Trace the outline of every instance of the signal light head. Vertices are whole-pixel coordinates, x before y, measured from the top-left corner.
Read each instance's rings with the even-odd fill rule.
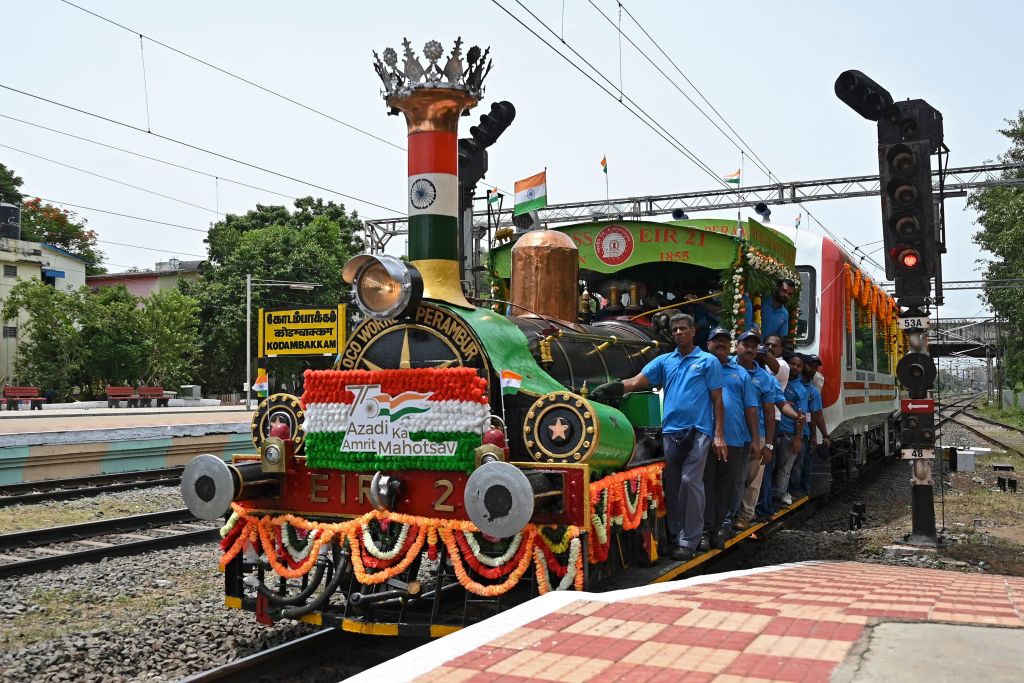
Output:
[[[893,193],[893,197],[897,203],[906,206],[912,205],[917,198],[917,189],[913,186],[909,184],[902,184],[896,186]]]
[[[901,266],[908,269],[915,269],[920,263],[920,254],[915,249],[907,249],[899,254],[898,260]]]
[[[866,119],[876,121],[880,119],[885,111],[893,104],[892,96],[883,88],[860,71],[849,70],[840,74],[834,85],[834,91],[837,97]]]
[[[901,238],[908,239],[914,238],[919,234],[920,230],[919,224],[913,216],[905,215],[897,217],[892,223],[891,227]]]

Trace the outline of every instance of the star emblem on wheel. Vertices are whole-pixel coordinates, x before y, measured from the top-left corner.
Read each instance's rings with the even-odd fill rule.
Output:
[[[548,428],[550,432],[550,436],[553,441],[564,441],[567,437],[567,432],[570,425],[560,417],[558,417],[553,424],[549,425]]]

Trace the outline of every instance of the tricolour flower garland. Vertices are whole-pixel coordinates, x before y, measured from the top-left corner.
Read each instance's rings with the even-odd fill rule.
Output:
[[[664,505],[662,480],[663,462],[612,474],[590,485],[591,517],[593,533],[588,546],[589,560],[593,562],[602,562],[607,559],[610,547],[612,525],[619,525],[625,530],[635,530],[648,516],[650,509],[655,511]]]
[[[738,244],[731,268],[723,272],[721,279],[723,305],[720,324],[736,333],[742,331],[746,316],[746,307],[752,304],[754,324],[761,327],[761,297],[773,295],[780,279],[788,279],[795,284],[796,290],[791,297],[789,331],[791,337],[797,333],[799,317],[799,291],[800,281],[798,273],[779,260],[748,245]]]
[[[485,382],[473,368],[424,368],[420,369],[366,371],[306,370],[302,401],[305,412],[305,451],[309,467],[364,471],[412,469],[470,472],[474,463],[473,450],[481,444],[480,427],[489,412]],[[373,451],[342,451],[355,394],[348,387],[379,384],[383,402],[379,410],[394,410],[389,419],[401,426],[411,442],[455,443],[455,455],[381,455]],[[417,405],[416,410],[400,409],[399,406]],[[398,411],[408,413],[397,418]],[[415,413],[425,407],[427,412]]]
[[[439,542],[444,544],[459,582],[467,590],[480,596],[498,596],[512,589],[533,563],[540,593],[551,589],[549,573],[561,578],[556,589],[583,588],[582,530],[574,526],[548,526],[528,525],[511,539],[494,543],[488,541],[471,522],[420,517],[390,512],[373,511],[359,518],[336,523],[313,522],[291,514],[274,517],[252,515],[235,502],[232,523],[221,543],[223,553],[220,563],[223,568],[249,545],[257,553],[264,555],[275,572],[285,578],[299,578],[312,569],[322,545],[336,539],[349,547],[353,569],[357,580],[364,585],[380,584],[404,572],[426,548],[431,558],[436,559]],[[305,544],[297,548],[298,539],[305,539]]]

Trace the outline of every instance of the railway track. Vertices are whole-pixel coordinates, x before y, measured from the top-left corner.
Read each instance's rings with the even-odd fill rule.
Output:
[[[196,520],[187,509],[181,509],[64,526],[17,532],[0,536],[0,578],[11,576],[41,572],[75,564],[99,561],[105,558],[132,555],[150,551],[208,542],[219,539],[219,531],[216,526]]]
[[[1024,429],[1019,428],[972,413],[965,411],[959,417],[949,417],[952,422],[990,443],[1004,449],[1008,452],[1024,456]]]
[[[60,479],[43,480],[0,486],[0,507],[38,503],[44,501],[58,501],[89,497],[114,492],[162,486],[179,486],[183,467],[173,467],[160,469]]]
[[[247,683],[260,680],[279,680],[284,677],[303,671],[325,659],[325,652],[341,655],[340,646],[348,635],[338,629],[329,628],[281,644],[183,679],[180,683]]]

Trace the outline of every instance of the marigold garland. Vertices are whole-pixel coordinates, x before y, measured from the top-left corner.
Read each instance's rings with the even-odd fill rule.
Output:
[[[591,515],[593,534],[588,547],[589,561],[602,562],[607,559],[611,537],[611,525],[618,524],[625,530],[636,529],[647,516],[648,508],[661,508],[664,504],[662,481],[663,462],[612,474],[590,485]],[[628,503],[626,486],[635,481],[637,491],[635,507]]]
[[[443,542],[461,586],[480,596],[499,596],[514,587],[533,562],[540,592],[553,589],[547,576],[552,573],[561,579],[556,589],[583,589],[583,531],[577,527],[527,525],[501,556],[494,557],[482,551],[475,535],[481,533],[471,521],[428,518],[375,510],[355,519],[332,523],[311,521],[289,513],[274,517],[251,514],[243,506],[233,502],[233,522],[221,543],[223,568],[249,545],[255,552],[263,554],[274,571],[283,578],[300,578],[312,569],[323,545],[337,539],[348,545],[355,578],[364,585],[377,585],[406,571],[425,549],[430,557],[436,560],[438,544]],[[662,469],[661,463],[612,474],[590,485],[591,511],[594,528],[586,553],[592,562],[605,560],[610,546],[610,526],[616,524],[627,530],[636,529],[651,512],[663,506]],[[382,538],[373,538],[373,528],[382,532],[394,524],[403,525],[396,534],[386,534],[395,541],[393,546]],[[302,549],[286,539],[294,535],[297,540],[307,540]],[[483,579],[502,581],[488,585],[470,576],[470,571]]]

